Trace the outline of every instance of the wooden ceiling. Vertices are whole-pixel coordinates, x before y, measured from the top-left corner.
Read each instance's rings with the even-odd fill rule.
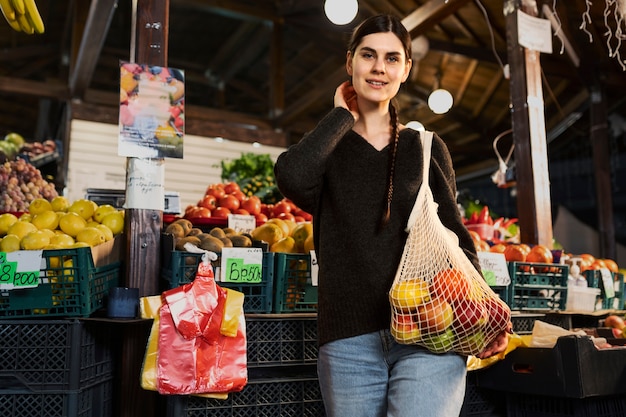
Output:
[[[167,65],[186,71],[186,133],[285,146],[298,141],[332,105],[333,89],[346,78],[344,66],[347,37],[355,23],[336,27],[325,18],[322,0],[170,0],[167,50]],[[498,165],[492,146],[495,137],[511,128],[509,79],[505,76],[507,60],[507,29],[505,21],[503,0],[359,0],[359,19],[378,13],[390,13],[401,17],[414,38],[414,71],[398,97],[402,123],[414,120],[437,132],[449,145],[458,175],[493,170]],[[42,36],[14,32],[5,22],[0,22],[0,135],[15,130],[29,139],[63,138],[68,118],[77,117],[117,123],[119,62],[131,60],[132,0],[36,0],[47,29]],[[544,5],[553,11],[564,42],[553,35],[553,54],[541,54],[542,81],[548,142],[562,141],[573,135],[588,135],[590,92],[593,86],[602,87],[609,112],[623,112],[626,92],[625,49],[616,37],[616,14],[611,8],[605,18],[606,0],[537,0],[538,15],[544,17]],[[435,115],[425,103],[440,74],[440,86],[449,90],[454,98],[453,108],[445,115]],[[507,152],[510,140],[503,139],[502,152]]]

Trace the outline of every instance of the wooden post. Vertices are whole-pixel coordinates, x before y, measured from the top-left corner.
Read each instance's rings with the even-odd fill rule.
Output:
[[[504,0],[504,11],[507,27],[507,39],[510,75],[510,87],[512,119],[517,189],[517,208],[522,242],[530,244],[543,244],[551,248],[553,239],[545,124],[544,105],[541,82],[541,70],[538,52],[527,49],[519,44],[517,29],[517,14],[521,9],[528,15],[537,16],[536,3],[529,0]]]

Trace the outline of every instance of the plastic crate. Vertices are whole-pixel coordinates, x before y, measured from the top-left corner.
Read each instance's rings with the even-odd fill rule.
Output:
[[[268,313],[272,312],[274,272],[274,252],[263,252],[261,283],[243,283],[217,282],[219,286],[239,291],[244,294],[244,313]],[[168,283],[170,288],[174,288],[187,283],[192,282],[195,277],[202,255],[184,251],[171,251],[169,265],[162,269],[162,276]]]
[[[522,313],[516,312],[511,315],[511,321],[513,325],[513,331],[517,334],[523,335],[524,334],[531,334],[533,329],[534,324],[536,320],[540,320],[545,321],[545,314]]]
[[[91,248],[83,248],[44,250],[42,254],[42,267],[40,271],[39,283],[37,287],[21,289],[0,290],[0,318],[33,317],[51,316],[58,317],[87,317],[104,306],[109,289],[119,285],[121,263],[117,261],[99,267],[95,266]]]
[[[624,292],[625,286],[624,279],[624,275],[620,273],[612,273],[614,285],[614,297],[607,297],[605,293],[604,286],[600,270],[588,270],[584,272],[586,280],[587,278],[588,287],[595,288],[599,288],[601,292],[596,301],[596,309],[614,309],[623,310],[625,306],[625,301]]]
[[[317,311],[317,305],[318,299],[317,286],[312,285],[311,264],[311,255],[301,254],[276,253],[274,261],[275,269],[274,279],[275,283],[274,308],[274,313],[286,313],[313,312]]]
[[[5,393],[0,390],[0,415],[15,417],[113,417],[113,379],[109,378],[91,386],[82,388],[76,391],[60,392],[20,393]]]
[[[0,392],[20,393],[54,391],[75,391],[113,376],[113,366],[112,335],[108,327],[96,327],[95,323],[84,322],[76,319],[62,320],[10,320],[0,321]]]
[[[168,396],[167,401],[167,417],[255,417],[259,416],[302,417],[324,417],[325,413],[317,378],[313,377],[293,377],[291,378],[274,378],[263,380],[251,380],[241,392],[229,394],[226,400],[211,399],[195,396]]]
[[[466,390],[463,405],[459,417],[506,417],[506,398],[502,393],[477,386],[474,372],[468,372],[466,379]]]
[[[500,298],[503,301],[508,305],[510,306],[511,304],[511,299],[512,293],[510,285],[500,285],[498,286],[490,286],[490,287]]]
[[[623,396],[593,397],[580,399],[550,397],[546,396],[517,394],[507,393],[506,398],[508,417],[621,417],[626,416],[626,398]]]
[[[512,310],[565,310],[567,298],[569,268],[567,265],[518,262],[508,262],[509,272],[511,279],[511,301],[510,306]]]
[[[270,317],[246,316],[247,356],[247,364],[249,368],[268,366],[316,364],[318,352],[317,339],[317,321],[315,316],[311,315],[306,317]]]

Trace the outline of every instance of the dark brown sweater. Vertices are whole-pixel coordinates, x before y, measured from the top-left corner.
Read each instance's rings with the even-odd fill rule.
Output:
[[[352,129],[355,118],[344,108],[334,108],[299,142],[280,155],[275,165],[275,174],[280,191],[297,205],[313,215],[315,247],[319,265],[318,312],[318,341],[320,345],[335,340],[389,328],[390,322],[389,290],[393,281],[407,235],[405,228],[422,181],[422,148],[418,132],[407,128],[400,132],[396,161],[393,198],[389,223],[381,229],[380,223],[386,202],[388,163],[391,146],[378,151]],[[471,261],[478,267],[476,253],[470,236],[462,222],[456,201],[456,183],[451,158],[446,144],[434,134],[430,170],[430,183],[442,223],[459,236],[460,243]]]

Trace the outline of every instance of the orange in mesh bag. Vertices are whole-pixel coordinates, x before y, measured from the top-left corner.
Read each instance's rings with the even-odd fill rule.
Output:
[[[510,309],[488,285],[458,244],[458,237],[441,223],[437,213],[437,204],[434,200],[428,179],[432,141],[432,132],[426,132],[423,139],[424,157],[424,179],[408,222],[408,235],[400,263],[389,294],[392,313],[391,332],[396,341],[403,344],[418,344],[435,353],[442,353],[452,351],[465,355],[477,355],[509,325],[511,316]]]

